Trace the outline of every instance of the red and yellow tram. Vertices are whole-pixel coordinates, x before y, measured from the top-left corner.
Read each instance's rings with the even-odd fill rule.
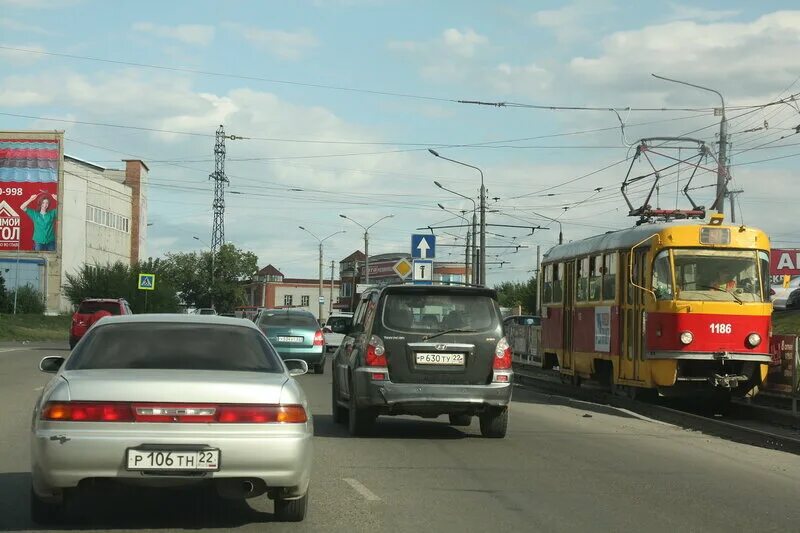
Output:
[[[771,309],[769,298],[769,239],[764,232],[752,228],[724,225],[722,215],[714,215],[708,223],[689,221],[646,224],[558,246],[548,251],[542,263],[542,353],[545,367],[558,367],[562,375],[576,383],[585,378],[596,379],[626,390],[632,395],[645,390],[656,390],[663,395],[687,395],[705,391],[742,396],[756,393],[768,373]]]

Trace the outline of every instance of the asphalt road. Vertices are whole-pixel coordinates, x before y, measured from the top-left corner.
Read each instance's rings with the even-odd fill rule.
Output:
[[[272,523],[272,504],[264,497],[243,503],[223,500],[202,491],[160,491],[154,494],[125,488],[83,500],[91,518],[79,528],[93,530],[166,532],[193,529],[259,531],[383,531],[391,532],[504,531],[797,531],[800,527],[800,457],[738,444],[648,420],[612,408],[555,398],[517,387],[508,436],[505,440],[482,439],[475,422],[470,428],[451,428],[443,420],[381,419],[374,437],[353,439],[330,418],[330,370],[324,376],[302,376],[301,381],[311,399],[316,428],[316,454],[309,513],[305,522],[297,524]],[[28,432],[31,406],[48,377],[36,371],[39,357],[66,352],[59,348],[0,346],[0,530],[39,530],[28,518],[29,459]]]

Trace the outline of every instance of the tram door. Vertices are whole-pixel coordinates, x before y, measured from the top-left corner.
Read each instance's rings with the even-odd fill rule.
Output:
[[[563,285],[564,289],[563,295],[562,340],[563,345],[561,361],[560,362],[562,368],[569,369],[573,368],[572,361],[573,339],[573,323],[575,284],[575,265],[574,261],[567,261],[564,265]]]
[[[644,324],[644,306],[647,293],[633,285],[646,286],[646,256],[647,250],[634,250],[632,270],[630,266],[630,252],[624,252],[620,254],[623,285],[621,298],[622,304],[622,312],[620,317],[623,342],[619,378],[629,380],[640,380],[640,364],[642,360],[643,352]]]

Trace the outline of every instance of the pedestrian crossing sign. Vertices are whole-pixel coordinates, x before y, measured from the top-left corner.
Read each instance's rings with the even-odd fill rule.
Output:
[[[151,290],[151,291],[155,289],[155,274],[146,274],[140,273],[138,279],[138,289],[141,290]]]

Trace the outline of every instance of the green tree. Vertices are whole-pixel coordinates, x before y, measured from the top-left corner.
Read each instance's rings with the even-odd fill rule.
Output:
[[[9,305],[9,300],[8,293],[5,287],[5,281],[1,272],[0,273],[0,313],[10,312]]]
[[[494,287],[498,294],[498,301],[501,307],[507,307],[512,308],[518,306],[522,306],[522,312],[530,314],[534,313],[536,309],[536,301],[537,283],[535,277],[531,277],[527,282],[504,282]]]
[[[88,298],[125,298],[129,303],[134,313],[155,312],[176,312],[178,308],[177,290],[168,277],[164,275],[165,270],[162,259],[150,259],[138,263],[134,268],[121,262],[107,265],[84,265],[78,272],[66,273],[65,293],[72,304],[76,305]],[[138,289],[138,273],[150,273],[156,275],[156,286],[154,291],[142,291]]]
[[[198,307],[210,307],[212,303],[219,312],[230,312],[237,306],[245,303],[244,283],[258,270],[258,258],[254,253],[239,249],[230,243],[222,246],[214,258],[213,267],[214,277],[212,281],[212,258],[210,252],[171,253],[167,255],[163,262],[165,275],[176,288],[182,300],[188,305]]]

